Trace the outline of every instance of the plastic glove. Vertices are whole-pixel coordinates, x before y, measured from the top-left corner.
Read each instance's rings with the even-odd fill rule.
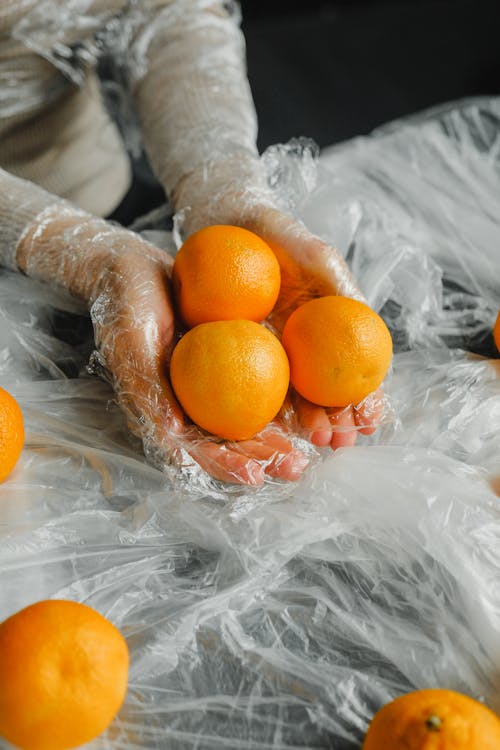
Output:
[[[282,275],[282,286],[278,302],[270,318],[270,322],[277,331],[281,332],[287,319],[296,307],[315,297],[334,294],[347,296],[366,301],[354,283],[344,260],[335,249],[313,235],[301,224],[274,208],[256,205],[253,210],[251,218],[244,221],[246,227],[253,230],[269,243],[278,257]],[[309,402],[295,392],[293,400],[301,424],[313,443],[319,446],[329,445],[334,449],[355,444],[359,432],[366,435],[372,434],[381,418],[383,409],[382,389],[378,389],[360,404],[341,408],[323,408]]]
[[[52,207],[43,212],[24,234],[18,247],[17,258],[19,268],[31,276],[60,284],[85,302],[90,308],[98,351],[93,357],[94,367],[113,384],[118,402],[127,415],[130,429],[143,439],[145,452],[158,466],[172,460],[178,464],[193,464],[193,460],[213,477],[221,480],[259,486],[264,482],[265,475],[290,480],[298,478],[307,464],[305,456],[291,445],[277,426],[271,425],[254,439],[238,443],[226,443],[205,434],[187,422],[172,392],[168,378],[168,364],[176,338],[176,328],[169,288],[172,257],[143,240],[138,235],[73,209],[66,204]]]
[[[257,233],[272,247],[279,260],[282,276],[281,293],[268,322],[279,335],[292,310],[314,297],[333,294],[343,295],[366,301],[353,280],[346,263],[335,249],[308,231],[305,226],[275,207],[273,197],[267,186],[259,161],[242,157],[208,165],[199,171],[191,173],[182,180],[173,196],[176,207],[184,212],[184,228],[187,235],[208,224],[221,223],[239,225]],[[296,393],[292,393],[292,402],[305,435],[316,445],[336,448],[353,445],[359,433],[368,435],[374,432],[382,416],[384,405],[382,389],[378,389],[360,404],[341,408],[324,408],[308,402]]]
[[[187,234],[209,224],[219,223],[236,224],[251,229],[282,248],[283,292],[280,303],[283,314],[317,293],[337,293],[360,297],[342,260],[334,250],[310,235],[298,224],[281,212],[268,188],[256,146],[257,120],[245,71],[244,40],[238,27],[239,17],[233,4],[215,0],[173,0],[135,40],[131,59],[135,59],[145,53],[144,75],[132,75],[132,86],[151,163],[176,211],[187,209],[184,228]],[[331,444],[333,448],[354,443],[358,431],[371,432],[380,417],[382,402],[375,394],[357,409],[325,410],[296,399],[296,409],[302,424],[314,443],[321,445]],[[286,269],[290,263],[295,270],[287,278]]]

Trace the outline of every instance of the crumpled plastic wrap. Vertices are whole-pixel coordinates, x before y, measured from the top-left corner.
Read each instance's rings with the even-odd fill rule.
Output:
[[[30,165],[40,144],[60,150],[67,156],[52,164],[61,173],[71,171],[71,163],[80,158],[78,148],[66,153],[67,145],[56,126],[51,141],[31,127],[35,115],[46,114],[51,107],[63,117],[82,120],[66,138],[81,145],[81,151],[91,148],[92,140],[84,138],[100,114],[99,132],[94,133],[94,144],[102,135],[102,129],[111,126],[104,114],[95,85],[95,70],[100,68],[109,105],[116,111],[129,150],[138,154],[138,123],[155,172],[170,197],[184,176],[214,162],[220,167],[223,160],[237,157],[255,161],[257,124],[255,111],[245,69],[245,42],[239,26],[241,17],[238,3],[228,0],[45,0],[7,0],[0,17],[0,34],[5,39],[0,55],[0,115],[19,133],[29,130]],[[46,166],[37,179],[56,193],[64,183],[60,173],[55,181]],[[3,155],[12,158],[11,172],[30,177],[18,154],[14,157],[4,145]],[[72,195],[81,198],[83,207],[95,213],[96,209],[82,193],[80,185],[71,183]],[[75,98],[75,103],[68,113],[64,108],[65,99]],[[93,166],[95,182],[103,179],[97,166]],[[115,136],[109,136],[118,156],[119,148]],[[112,160],[105,168],[111,173],[115,168]],[[77,86],[82,89],[81,97],[74,97]],[[110,197],[102,195],[103,203]],[[4,135],[10,135],[6,125]]]
[[[375,710],[399,693],[421,687],[447,687],[472,695],[500,712],[500,515],[498,493],[500,470],[500,365],[490,333],[500,302],[499,250],[500,222],[499,99],[462,102],[324,152],[315,189],[301,201],[300,212],[308,227],[336,245],[350,263],[366,297],[385,316],[394,331],[396,354],[387,387],[394,417],[356,447],[323,454],[297,483],[264,495],[255,492],[194,494],[148,464],[128,436],[126,423],[107,384],[84,373],[92,343],[89,323],[65,299],[57,300],[33,280],[4,271],[0,277],[0,383],[18,398],[26,419],[26,446],[14,474],[0,486],[0,619],[45,596],[71,598],[94,606],[121,628],[131,648],[130,687],[124,707],[110,729],[91,747],[254,750],[328,748],[356,750]]]
[[[173,256],[184,235],[200,224],[233,222],[251,228],[269,242],[278,255],[281,268],[280,297],[266,323],[278,336],[292,309],[313,295],[338,293],[363,299],[342,256],[292,217],[296,206],[312,187],[316,175],[315,150],[307,139],[270,149],[262,158],[241,164],[235,159],[223,161],[221,168],[214,163],[210,181],[203,170],[191,174],[183,183],[184,198],[191,197],[192,205],[174,215],[174,233],[156,232],[154,238],[158,248],[136,233],[92,215],[26,181],[0,170],[0,216],[6,229],[0,239],[0,263],[72,295],[91,315],[96,349],[89,356],[90,370],[110,381],[131,431],[142,440],[146,456],[158,467],[169,473],[174,483],[186,484],[191,493],[220,492],[225,498],[230,490],[228,480],[238,494],[240,485],[260,486],[277,485],[272,494],[287,492],[281,481],[298,478],[307,464],[318,457],[309,440],[313,431],[307,428],[306,408],[292,392],[271,424],[255,436],[240,442],[224,441],[196,427],[183,415],[168,378],[168,362],[182,330],[170,287]],[[378,424],[384,405],[384,394],[378,390],[358,404],[322,412],[328,429],[327,438],[344,443],[355,441],[357,433]],[[202,198],[211,186],[212,195],[205,203]]]

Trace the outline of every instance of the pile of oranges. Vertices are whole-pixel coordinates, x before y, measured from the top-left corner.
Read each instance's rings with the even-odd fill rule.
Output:
[[[183,409],[193,422],[214,435],[236,441],[248,439],[257,433],[277,415],[284,401],[290,382],[301,396],[320,406],[345,406],[358,403],[379,387],[390,365],[392,354],[391,336],[383,320],[364,303],[340,296],[327,296],[313,299],[297,308],[287,319],[281,341],[261,323],[272,311],[280,294],[281,275],[278,260],[270,246],[254,233],[236,226],[212,225],[192,234],[181,247],[175,259],[172,280],[177,309],[187,329],[174,350],[170,365],[172,387]]]
[[[258,324],[272,311],[280,290],[280,268],[274,253],[264,241],[250,231],[236,227],[213,225],[205,228],[190,236],[177,253],[173,269],[172,281],[178,313],[189,330],[176,345],[170,364],[170,375],[173,389],[184,410],[193,421],[210,433],[232,440],[243,440],[251,437],[265,426],[281,408],[289,384],[289,367],[286,355],[278,339],[267,329]]]

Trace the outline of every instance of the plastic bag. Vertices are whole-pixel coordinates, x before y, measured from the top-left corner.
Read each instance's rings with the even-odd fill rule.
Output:
[[[497,142],[500,101],[474,99],[342,145],[322,154],[317,187],[300,205],[305,222],[344,251],[372,305],[382,310],[394,330],[397,349],[388,389],[395,417],[362,445],[323,456],[287,494],[194,495],[146,463],[138,444],[133,444],[109,386],[84,374],[91,341],[89,322],[73,309],[69,316],[78,345],[64,344],[54,333],[54,303],[36,283],[4,271],[0,277],[0,383],[18,398],[26,418],[27,444],[15,472],[0,487],[0,619],[36,600],[48,597],[72,598],[93,605],[124,631],[131,649],[130,688],[125,705],[109,731],[91,745],[96,748],[256,748],[358,748],[375,709],[402,692],[421,687],[448,687],[470,694],[499,711],[500,653],[500,535],[498,498],[493,489],[500,472],[500,370],[489,331],[500,303],[498,254],[500,181]],[[464,345],[486,356],[465,352]]]

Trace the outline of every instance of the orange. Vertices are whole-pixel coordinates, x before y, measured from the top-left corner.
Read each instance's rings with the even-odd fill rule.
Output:
[[[500,311],[499,311],[493,330],[493,335],[496,347],[499,352],[500,352]]]
[[[0,625],[0,735],[10,742],[26,750],[61,750],[84,744],[99,735],[111,722],[121,706],[126,692],[129,659],[127,644],[120,631],[99,613],[86,605],[64,600],[47,600],[33,604],[11,616]]]
[[[16,400],[4,389],[0,387],[0,482],[6,479],[14,468],[17,462],[22,450],[24,442],[24,429],[22,412]]]
[[[213,225],[204,228],[190,236],[178,251],[174,262],[172,279],[174,292],[179,311],[186,324],[191,327],[205,322],[234,319],[246,319],[259,322],[265,319],[275,305],[280,289],[280,269],[277,259],[270,247],[253,232],[239,227],[227,225]]]
[[[500,746],[500,719],[488,708],[471,698],[453,691],[441,689],[427,689],[406,694],[385,705],[373,718],[365,738],[362,750],[498,750]]]
[[[384,321],[367,305],[356,300],[340,296],[326,296],[311,300],[297,308],[288,318],[283,331],[282,342],[290,361],[292,384],[300,395],[317,405],[342,407],[358,403],[380,386],[390,365],[392,354],[392,340]]]
[[[213,434],[231,440],[244,440],[253,436],[275,417],[283,403],[289,385],[289,366],[286,354],[278,339],[267,328],[246,319],[205,323],[193,328],[181,338],[173,352],[170,368],[172,386],[181,405],[189,417],[198,425]]]

